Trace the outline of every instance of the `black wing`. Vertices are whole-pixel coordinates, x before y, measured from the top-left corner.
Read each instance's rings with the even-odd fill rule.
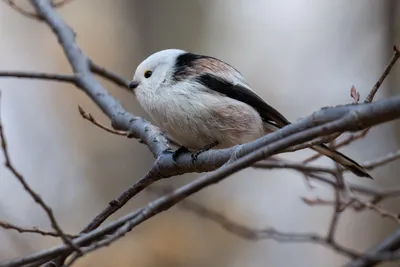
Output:
[[[172,76],[176,82],[195,76],[197,81],[212,90],[234,99],[245,103],[253,107],[260,115],[264,121],[279,127],[282,127],[290,123],[284,116],[268,104],[259,96],[249,88],[244,78],[239,71],[230,65],[216,58],[187,52],[178,56],[175,65],[175,70]]]
[[[202,84],[206,87],[233,99],[243,102],[249,105],[255,109],[260,115],[265,122],[268,122],[277,126],[280,128],[291,123],[280,113],[275,109],[269,105],[259,96],[255,93],[244,86],[230,82],[211,74],[207,73],[201,75],[196,78],[197,81]]]

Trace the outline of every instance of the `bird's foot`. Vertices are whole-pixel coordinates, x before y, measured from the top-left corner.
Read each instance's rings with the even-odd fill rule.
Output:
[[[191,155],[192,163],[194,166],[195,162],[200,154],[211,149],[219,144],[219,142],[217,141],[215,142],[214,142],[205,146],[199,150],[195,152],[194,151]]]
[[[184,153],[189,152],[189,151],[186,147],[182,146],[177,149],[178,150],[172,151],[171,149],[163,151],[163,154],[170,155],[172,154],[172,158],[173,162],[176,166],[177,163],[176,162],[179,156]]]

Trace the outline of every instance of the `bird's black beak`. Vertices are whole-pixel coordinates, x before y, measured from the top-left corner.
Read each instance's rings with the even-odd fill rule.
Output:
[[[139,82],[133,80],[129,83],[128,87],[131,89],[133,89],[133,90],[137,88],[139,84]]]

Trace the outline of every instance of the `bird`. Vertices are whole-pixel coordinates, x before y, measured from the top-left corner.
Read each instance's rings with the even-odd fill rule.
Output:
[[[196,160],[198,155],[206,150],[226,148],[247,143],[291,124],[283,115],[265,101],[254,91],[241,73],[231,65],[215,57],[190,52],[180,49],[171,48],[158,51],[148,56],[138,65],[128,86],[133,92],[140,105],[151,118],[155,124],[180,146],[173,154],[174,161],[183,152],[193,151],[192,159]],[[318,144],[310,148],[330,158],[355,174],[360,177],[373,178],[356,161],[324,144]]]

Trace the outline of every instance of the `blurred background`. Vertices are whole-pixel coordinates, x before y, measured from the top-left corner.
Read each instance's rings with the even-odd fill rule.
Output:
[[[137,66],[145,57],[161,49],[177,48],[218,57],[239,69],[258,93],[290,119],[294,121],[324,106],[330,106],[352,102],[348,92],[353,84],[364,99],[391,57],[393,44],[399,44],[399,1],[349,0],[288,0],[284,1],[248,0],[147,0],[75,0],[58,11],[76,32],[78,43],[86,54],[99,64],[129,79]],[[107,205],[110,200],[146,173],[154,160],[147,148],[136,141],[108,134],[82,119],[77,110],[78,104],[107,125],[109,121],[85,94],[68,84],[18,79],[0,78],[1,114],[12,160],[27,180],[53,209],[65,232],[76,233]],[[175,207],[142,224],[112,246],[98,250],[78,261],[75,266],[91,266],[194,267],[207,266],[230,267],[253,266],[342,266],[348,259],[320,245],[279,243],[272,240],[250,242],[232,235],[214,223]],[[256,228],[271,226],[283,231],[325,233],[331,220],[332,207],[309,207],[301,201],[300,196],[331,198],[330,188],[313,183],[316,188],[311,191],[305,184],[302,175],[289,171],[258,171],[249,168],[195,195],[192,199],[240,223]],[[2,1],[0,8],[0,70],[25,70],[67,73],[71,70],[55,37],[46,25],[24,17],[14,11]],[[20,225],[51,229],[46,215],[30,198],[3,164],[0,168],[0,219]],[[374,245],[397,227],[394,223],[369,212],[358,213],[346,212],[342,217],[337,238],[344,245],[362,250]],[[399,128],[392,122],[373,129],[366,139],[354,143],[341,151],[360,162],[376,158],[397,149]],[[0,260],[31,253],[59,243],[57,239],[0,229]],[[374,187],[392,187],[400,184],[396,174],[400,169],[397,162],[371,172],[376,181],[360,180],[349,174],[347,179]],[[148,119],[132,94],[101,79],[102,84],[130,111]],[[386,98],[398,93],[400,67],[396,66],[375,99]],[[112,218],[129,212],[155,198],[150,193],[141,193]],[[161,183],[177,186],[188,182],[199,176],[194,174],[173,178]],[[296,153],[284,154],[286,158],[298,160],[313,153],[307,150]],[[394,201],[383,203],[386,208],[400,212]],[[30,10],[29,1],[21,0],[15,3]],[[319,159],[320,164],[332,165],[330,159]]]

